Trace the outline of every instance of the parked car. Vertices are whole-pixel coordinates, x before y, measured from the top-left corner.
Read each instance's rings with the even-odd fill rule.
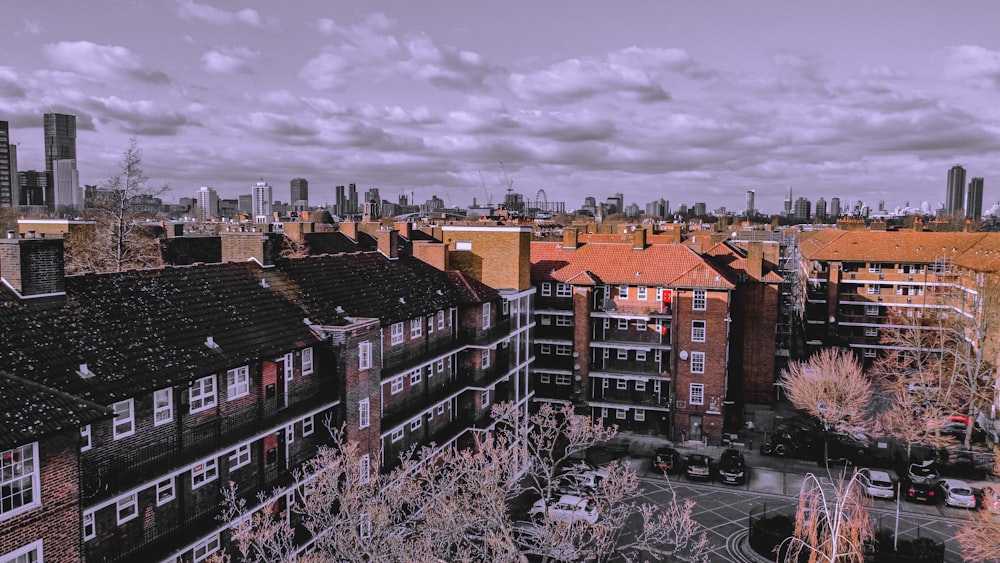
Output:
[[[911,502],[918,502],[931,503],[936,502],[938,496],[935,491],[935,488],[931,482],[914,482],[908,476],[901,479],[901,487],[904,499]]]
[[[911,482],[919,484],[933,484],[939,478],[939,474],[934,465],[934,460],[927,460],[919,463],[911,463],[906,470],[907,477]]]
[[[895,499],[896,493],[892,478],[888,472],[880,470],[867,468],[858,469],[858,481],[862,486],[866,495],[874,498]]]
[[[818,440],[818,433],[815,429],[804,427],[786,427],[777,429],[769,435],[761,447],[761,453],[768,455],[785,456],[804,458],[812,458],[817,450],[817,442],[821,448],[822,442]]]
[[[687,456],[686,465],[686,475],[688,479],[707,480],[711,479],[710,459],[707,455],[699,454],[691,454]]]
[[[747,470],[744,456],[739,450],[730,448],[724,451],[721,456],[719,463],[718,470],[719,478],[722,483],[737,484],[741,484],[745,483]]]
[[[609,476],[608,469],[593,465],[587,462],[578,462],[563,469],[559,476],[560,482],[575,482],[577,486],[595,490],[599,487],[601,482]]]
[[[529,516],[536,521],[546,517],[556,521],[573,523],[580,522],[594,523],[598,520],[599,514],[593,499],[579,496],[564,494],[557,498],[547,500],[543,499],[537,500],[528,511]]]
[[[995,485],[984,485],[979,496],[979,504],[984,510],[988,510],[992,514],[1000,514],[1000,492]]]
[[[977,504],[976,497],[970,485],[963,480],[947,478],[938,480],[936,486],[941,499],[946,506],[950,506],[962,508],[975,508]]]
[[[665,475],[673,474],[679,472],[682,466],[681,457],[678,451],[669,447],[664,447],[656,449],[651,463],[653,473],[661,473]]]

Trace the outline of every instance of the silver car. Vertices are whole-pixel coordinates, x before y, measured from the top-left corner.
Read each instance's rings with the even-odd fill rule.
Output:
[[[891,476],[885,471],[875,469],[863,468],[858,470],[858,480],[864,489],[865,494],[874,498],[895,499],[896,493]]]
[[[946,506],[950,506],[962,508],[976,508],[976,498],[972,489],[969,484],[964,481],[957,479],[945,478],[938,481],[937,486],[940,491]]]

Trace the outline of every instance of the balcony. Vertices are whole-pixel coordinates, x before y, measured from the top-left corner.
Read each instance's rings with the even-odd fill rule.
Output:
[[[620,343],[625,344],[647,344],[654,346],[666,348],[670,346],[670,332],[668,324],[667,334],[661,334],[652,328],[648,328],[643,331],[636,329],[634,323],[627,329],[619,329],[614,326],[606,330],[602,329],[599,325],[594,331],[592,342]]]
[[[653,355],[649,354],[648,359],[644,361],[626,360],[619,360],[614,358],[600,359],[591,363],[590,368],[591,374],[605,373],[612,374],[625,374],[642,375],[654,377],[660,376],[661,370],[661,366],[653,359]]]
[[[475,346],[485,346],[493,344],[509,336],[511,331],[511,323],[510,318],[505,318],[497,321],[496,325],[492,326],[488,329],[465,327],[460,328],[461,341],[463,344]]]
[[[642,316],[647,317],[653,315],[670,315],[670,310],[668,306],[665,310],[659,302],[654,299],[649,300],[645,302],[634,302],[624,301],[613,298],[606,299],[599,297],[595,299],[595,311],[609,312],[613,312],[618,314]]]
[[[565,340],[572,341],[574,336],[574,326],[564,326],[544,325],[538,324],[535,329],[534,334],[535,339],[546,339]]]
[[[320,392],[280,410],[275,398],[258,401],[257,407],[219,417],[198,426],[184,429],[164,440],[139,446],[122,455],[104,459],[81,459],[81,496],[87,505],[108,498],[122,490],[154,479],[176,468],[188,465],[213,454],[220,455],[229,448],[253,436],[273,429],[277,431],[283,423],[324,405],[333,403],[337,398],[335,385],[323,385]]]
[[[446,354],[451,351],[456,351],[465,345],[456,338],[449,336],[439,337],[432,339],[425,338],[419,345],[410,345],[404,344],[383,348],[382,369],[383,379],[408,370]]]
[[[616,381],[609,381],[609,388],[602,390],[600,380],[594,380],[592,384],[596,386],[594,392],[594,397],[592,401],[597,402],[646,407],[663,408],[668,409],[670,406],[670,399],[669,395],[665,390],[658,396],[651,391],[619,390],[615,388]],[[646,384],[651,388],[652,382]]]

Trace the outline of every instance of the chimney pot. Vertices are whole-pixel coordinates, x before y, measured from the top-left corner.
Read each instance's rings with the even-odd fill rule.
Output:
[[[15,235],[15,231],[13,230],[8,230],[7,233],[7,237],[8,239],[12,239],[16,238]]]
[[[33,230],[28,230],[28,237],[26,238],[35,238],[35,231]]]

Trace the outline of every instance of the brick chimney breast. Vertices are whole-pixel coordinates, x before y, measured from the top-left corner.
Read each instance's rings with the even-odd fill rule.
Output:
[[[399,257],[399,232],[393,228],[382,228],[376,233],[377,244],[377,248],[379,252],[391,260],[397,260]]]
[[[65,293],[64,255],[63,238],[0,238],[0,278],[23,297],[36,297]]]
[[[760,280],[763,276],[763,262],[764,256],[763,243],[760,241],[749,241],[747,249],[747,272],[750,277],[755,280]]]
[[[565,228],[563,231],[563,238],[562,249],[571,250],[577,249],[578,245],[578,231],[574,228]]]

